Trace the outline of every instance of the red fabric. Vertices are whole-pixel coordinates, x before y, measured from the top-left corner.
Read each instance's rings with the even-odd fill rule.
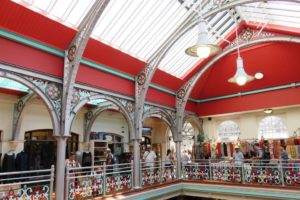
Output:
[[[221,157],[222,156],[221,149],[221,143],[217,143],[217,148],[216,146],[217,152],[217,158]]]
[[[230,145],[230,153],[231,157],[233,157],[234,147],[233,143],[228,144]]]

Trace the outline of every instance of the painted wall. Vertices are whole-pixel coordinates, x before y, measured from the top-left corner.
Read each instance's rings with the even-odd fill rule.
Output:
[[[168,124],[164,121],[158,118],[150,117],[151,118],[146,118],[143,125],[145,127],[151,127],[152,129],[152,133],[151,140],[152,144],[161,144],[161,150],[160,154],[162,159],[164,160],[164,157],[166,153],[166,140],[168,132]]]
[[[289,136],[293,136],[294,131],[298,128],[300,128],[300,107],[291,107],[288,108],[275,109],[272,114],[269,115],[264,113],[260,109],[260,111],[251,112],[240,114],[235,114],[212,117],[210,121],[208,118],[204,118],[204,125],[203,123],[204,133],[211,139],[217,139],[218,137],[217,132],[217,128],[219,124],[226,120],[230,120],[234,121],[239,125],[241,132],[240,139],[254,139],[258,138],[258,134],[259,124],[261,120],[268,116],[276,116],[281,118],[284,122],[287,127],[289,132]]]
[[[24,118],[20,128],[20,140],[24,140],[24,136],[25,132],[33,130],[42,129],[53,129],[52,124],[50,116],[46,107],[41,100],[37,98],[33,100],[31,104],[29,104],[25,112]],[[18,100],[19,97],[15,95],[9,95],[0,93],[0,130],[2,131],[2,135],[0,148],[0,152],[4,154],[12,148],[9,141],[12,139],[12,125],[13,117],[14,105]],[[116,112],[105,112],[97,118],[95,123],[93,127],[92,126],[92,131],[98,131],[114,133],[124,136],[124,142],[128,144],[129,136],[127,121],[125,119],[120,113]],[[79,135],[79,140],[83,142],[84,122],[84,113],[86,112],[86,108],[83,108],[78,114],[75,119],[72,126],[71,131]],[[23,147],[23,142],[17,144],[16,152],[22,151]]]
[[[127,121],[121,113],[117,112],[104,111],[104,112],[100,114],[94,123],[91,130],[93,132],[104,132],[111,133],[119,135],[123,137],[124,146],[124,150],[125,152],[129,152],[129,133]]]

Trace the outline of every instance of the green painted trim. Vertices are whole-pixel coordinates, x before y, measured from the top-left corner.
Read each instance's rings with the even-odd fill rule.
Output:
[[[244,92],[233,94],[221,96],[210,98],[198,100],[195,100],[196,103],[201,103],[213,101],[224,99],[225,99],[247,95],[260,93],[272,91],[278,90],[291,88],[295,87],[300,86],[300,83],[292,83],[294,84],[289,84],[283,85],[272,87],[260,89],[259,90],[255,90]]]
[[[56,48],[51,47],[39,42],[14,33],[8,31],[0,28],[0,37],[6,38],[29,46],[46,52],[60,57],[64,57],[64,52]],[[295,83],[297,84],[292,84],[284,85],[256,90],[245,92],[234,94],[227,95],[216,97],[204,99],[200,99],[189,98],[188,100],[195,103],[201,103],[213,101],[230,98],[236,97],[244,95],[254,94],[271,91],[283,89],[292,88],[290,87],[300,86],[300,83]],[[81,63],[93,68],[103,71],[107,73],[112,74],[130,81],[135,81],[135,77],[119,71],[103,65],[98,64],[85,58],[81,59]],[[176,91],[171,90],[163,87],[156,84],[150,84],[150,87],[163,92],[176,96]]]
[[[103,65],[98,64],[87,59],[83,58],[82,60],[81,58],[81,63],[93,68],[95,68],[108,73],[118,76],[131,81],[133,81],[136,79],[132,76],[127,74],[113,69],[105,66]]]
[[[162,196],[173,192],[178,192],[176,191],[182,190],[183,186],[182,185],[178,185],[161,191],[153,191],[155,192],[149,191],[152,193],[146,194],[141,195],[143,196],[139,196],[135,197],[135,200],[145,200],[154,198]]]
[[[8,31],[3,29],[0,29],[0,37],[3,37],[29,46],[46,52],[60,57],[64,57],[64,52],[60,50],[46,45],[31,39],[22,36]],[[93,68],[118,76],[127,80],[134,81],[135,81],[135,77],[122,72],[118,71],[106,66],[98,64],[85,58],[81,59],[81,63]],[[172,90],[165,88],[155,84],[150,84],[150,87],[169,94],[176,96],[176,92]]]
[[[60,50],[46,45],[31,39],[27,38],[24,37],[14,33],[4,30],[5,29],[0,29],[0,37],[2,37],[21,43],[38,49],[60,57],[62,57],[64,56],[64,52]]]
[[[300,195],[294,195],[286,193],[283,193],[281,189],[281,191],[277,193],[264,191],[250,191],[245,188],[245,189],[241,188],[235,189],[226,188],[222,188],[214,186],[208,187],[210,186],[201,186],[201,184],[197,185],[192,185],[194,186],[188,185],[177,185],[171,188],[161,188],[160,187],[161,191],[149,191],[148,195],[144,193],[140,196],[136,196],[135,199],[140,200],[142,200],[156,198],[175,192],[177,192],[181,190],[193,191],[198,192],[209,192],[220,193],[239,196],[240,195],[244,195],[256,197],[280,198],[289,199],[300,199]]]
[[[235,190],[227,188],[206,187],[196,186],[183,186],[183,190],[201,191],[201,192],[205,191],[206,192],[212,192],[229,194],[238,195],[247,195],[259,197],[270,197],[281,198],[288,199],[286,198],[293,199],[300,199],[300,196],[298,195],[293,195],[285,193],[284,192],[283,194],[281,189],[281,193],[276,193],[264,191],[253,191],[245,190],[240,188]]]
[[[150,87],[161,91],[172,95],[176,96],[176,92],[172,90],[165,88],[156,84],[150,84]]]

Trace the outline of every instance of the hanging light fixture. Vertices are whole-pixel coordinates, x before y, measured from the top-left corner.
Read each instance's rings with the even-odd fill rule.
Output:
[[[238,49],[238,56],[236,62],[237,69],[235,74],[232,78],[228,79],[228,82],[235,83],[236,83],[241,86],[245,84],[246,82],[250,82],[250,81],[254,80],[254,77],[249,75],[246,73],[244,68],[242,56],[241,58],[240,53],[238,39],[237,28],[236,26],[236,41]]]
[[[197,44],[190,47],[185,51],[186,53],[187,54],[194,57],[205,58],[217,54],[221,49],[220,47],[214,44],[210,44],[208,40],[208,34],[207,25],[204,19],[200,16],[199,19],[200,19],[199,22],[198,27],[199,25],[199,32]]]

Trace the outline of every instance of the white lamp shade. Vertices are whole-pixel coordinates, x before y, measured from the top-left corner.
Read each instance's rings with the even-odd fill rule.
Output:
[[[203,20],[202,19],[199,23],[199,32],[197,44],[190,47],[185,51],[186,53],[187,54],[194,57],[206,58],[210,56],[214,55],[220,51],[221,49],[219,46],[212,44],[209,43],[208,38],[207,26],[205,21]]]
[[[227,82],[236,83],[241,86],[245,84],[246,82],[250,82],[250,81],[254,80],[254,77],[247,74],[244,69],[243,62],[243,60],[239,55],[236,62],[237,62],[237,70],[234,76],[235,77],[230,78]]]
[[[205,58],[209,57],[211,50],[211,48],[207,46],[205,46],[197,48],[197,54],[199,58]]]

